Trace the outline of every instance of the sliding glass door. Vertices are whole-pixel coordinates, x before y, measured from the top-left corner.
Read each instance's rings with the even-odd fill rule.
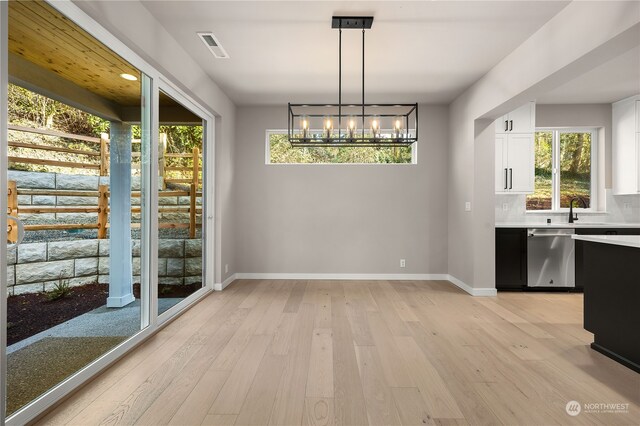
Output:
[[[148,291],[141,291],[141,283],[149,280],[149,271],[143,268],[141,234],[151,216],[143,214],[141,202],[150,191],[142,177],[150,174],[150,148],[149,115],[150,78],[46,3],[37,1],[13,1],[8,3],[8,76],[7,97],[8,125],[6,181],[7,207],[6,308],[6,414],[12,415],[141,330],[149,321],[141,315],[141,307],[149,304]]]
[[[7,191],[0,204],[5,210],[0,225],[6,226],[7,240],[0,257],[2,279],[0,342],[2,397],[7,408],[0,415],[15,424],[26,423],[160,328],[161,324],[213,288],[213,260],[213,184],[213,116],[69,2],[21,1],[1,2],[0,94],[0,183]]]
[[[164,313],[183,300],[203,287],[203,243],[204,239],[202,226],[204,190],[206,186],[203,180],[204,168],[203,155],[205,136],[205,122],[202,117],[185,106],[167,93],[171,88],[165,87],[159,91],[159,131],[158,204],[158,249],[157,253],[158,267],[158,314]]]

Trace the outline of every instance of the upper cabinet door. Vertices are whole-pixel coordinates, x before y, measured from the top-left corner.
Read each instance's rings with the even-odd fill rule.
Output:
[[[637,169],[636,173],[637,181],[636,192],[640,194],[640,133],[636,133],[636,151]]]
[[[535,102],[528,102],[528,103],[513,111],[501,117],[495,121],[495,130],[496,134],[511,133],[531,133],[535,132]]]
[[[613,191],[614,195],[638,194],[640,175],[640,164],[638,158],[637,136],[638,120],[637,114],[638,104],[640,97],[636,96],[612,104],[612,175]]]
[[[498,118],[495,122],[495,133],[498,134],[503,134],[508,132],[509,130],[509,121],[508,123],[509,118],[508,114]]]
[[[495,192],[498,193],[508,192],[508,168],[506,164],[506,144],[507,136],[504,134],[497,134],[495,141]]]
[[[508,136],[507,151],[507,156],[508,174],[509,178],[508,187],[510,192],[523,193],[532,193],[534,190],[535,172],[534,165],[535,158],[534,143],[534,134],[514,134]]]
[[[528,102],[528,103],[510,113],[508,118],[509,130],[510,133],[531,133],[535,132],[535,102]]]

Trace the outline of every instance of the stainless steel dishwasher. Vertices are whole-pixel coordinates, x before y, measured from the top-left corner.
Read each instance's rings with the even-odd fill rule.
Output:
[[[575,287],[575,241],[570,237],[575,233],[574,229],[538,229],[528,229],[527,252],[528,274],[528,287],[564,287],[568,288]]]

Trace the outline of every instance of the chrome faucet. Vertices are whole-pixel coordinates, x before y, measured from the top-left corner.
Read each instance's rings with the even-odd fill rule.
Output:
[[[573,210],[573,207],[574,201],[580,201],[582,204],[583,208],[588,208],[586,200],[582,197],[578,196],[579,197],[575,197],[570,200],[570,209],[569,214],[568,223],[573,223],[578,220],[577,214],[576,212],[574,216]]]

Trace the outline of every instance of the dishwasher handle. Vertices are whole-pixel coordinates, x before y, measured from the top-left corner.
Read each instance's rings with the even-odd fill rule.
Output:
[[[573,234],[565,233],[554,233],[556,234],[547,233],[537,234],[532,232],[528,234],[528,236],[533,238],[548,237],[567,237],[571,238]]]

